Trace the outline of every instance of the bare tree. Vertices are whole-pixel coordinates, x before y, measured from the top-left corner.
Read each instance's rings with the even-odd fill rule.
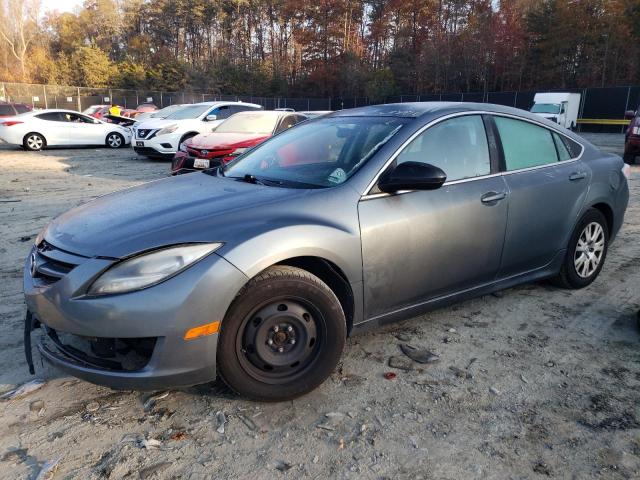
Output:
[[[7,44],[11,53],[20,64],[22,80],[27,78],[27,68],[26,64],[27,60],[29,47],[38,34],[38,19],[40,15],[40,0],[0,0],[0,40]]]

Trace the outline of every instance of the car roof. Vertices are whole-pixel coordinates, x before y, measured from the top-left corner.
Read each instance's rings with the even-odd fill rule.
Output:
[[[207,105],[211,106],[218,105],[245,105],[261,107],[263,106],[257,104],[244,102],[234,101],[213,101],[211,102],[200,102],[190,105]],[[189,104],[185,105],[188,106]]]
[[[74,110],[60,109],[42,109],[40,110],[34,110],[30,113],[38,114],[49,113],[67,113],[80,114],[82,113]]]
[[[382,104],[337,111],[329,115],[330,117],[345,116],[381,116],[405,118],[418,118],[426,115],[435,116],[439,113],[443,114],[464,111],[483,111],[499,113],[509,113],[532,118],[539,118],[523,110],[495,104],[485,103],[461,102],[408,102],[406,103]]]
[[[234,115],[263,115],[267,114],[276,117],[281,117],[294,114],[298,115],[302,114],[300,112],[296,112],[276,110],[259,110],[255,111],[243,111],[238,113]]]

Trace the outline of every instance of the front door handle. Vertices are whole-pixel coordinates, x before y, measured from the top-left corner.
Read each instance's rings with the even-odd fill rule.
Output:
[[[572,181],[577,181],[586,178],[587,174],[584,172],[574,172],[569,176],[569,180]]]
[[[506,193],[502,192],[488,192],[481,197],[481,201],[484,203],[492,203],[497,202],[506,198]]]

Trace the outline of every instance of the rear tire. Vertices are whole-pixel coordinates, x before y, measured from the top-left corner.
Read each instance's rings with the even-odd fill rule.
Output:
[[[235,299],[223,320],[217,353],[217,370],[224,382],[237,393],[250,399],[262,401],[282,401],[292,399],[313,390],[331,374],[340,359],[346,340],[346,321],[340,302],[332,290],[316,276],[302,269],[286,266],[272,266],[248,282]]]
[[[604,216],[599,210],[592,208],[585,213],[576,226],[569,242],[565,259],[559,274],[552,279],[553,283],[563,288],[572,289],[578,289],[586,287],[596,279],[603,267],[608,249],[609,237],[608,225]]]
[[[26,150],[33,151],[39,151],[46,147],[46,142],[45,138],[41,135],[37,133],[30,133],[24,136],[23,142],[23,146]]]
[[[116,132],[113,132],[108,134],[106,138],[105,143],[107,147],[115,149],[123,147],[125,145],[125,141],[124,136]]]

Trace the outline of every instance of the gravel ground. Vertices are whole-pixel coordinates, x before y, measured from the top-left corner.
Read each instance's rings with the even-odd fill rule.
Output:
[[[45,382],[37,389],[12,400],[0,400],[0,478],[28,479],[50,469],[55,478],[255,478],[409,478],[413,479],[530,478],[640,478],[640,337],[635,315],[640,306],[640,166],[634,166],[631,184],[632,196],[624,226],[596,283],[581,291],[563,291],[543,283],[526,285],[469,301],[349,339],[340,367],[322,387],[298,400],[276,404],[258,404],[235,398],[217,383],[156,394],[111,391],[64,375],[36,361],[37,378]],[[34,378],[28,374],[22,347],[24,305],[21,290],[21,267],[36,234],[54,215],[100,195],[167,175],[169,164],[138,159],[130,150],[80,149],[28,153],[0,145],[0,365],[0,394]],[[389,358],[402,355],[398,344],[405,342],[431,350],[441,358],[429,366],[408,362],[405,369],[389,368]],[[593,135],[588,138],[608,150],[621,154],[622,135]],[[392,370],[398,377],[388,381],[383,375]]]

